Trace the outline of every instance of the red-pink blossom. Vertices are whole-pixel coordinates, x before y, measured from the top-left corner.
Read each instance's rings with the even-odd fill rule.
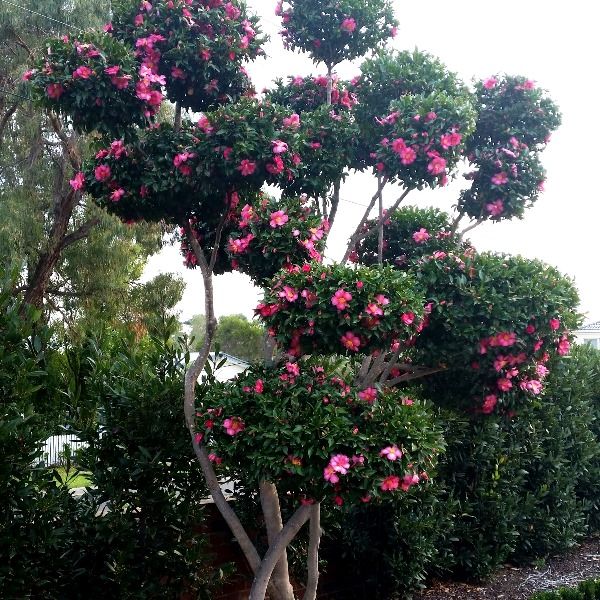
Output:
[[[271,213],[270,218],[270,227],[275,228],[280,227],[286,224],[289,220],[289,216],[282,210]]]
[[[417,157],[417,153],[413,148],[409,147],[405,147],[399,151],[399,155],[401,160],[401,163],[406,166],[411,164],[415,161]]]
[[[440,143],[443,149],[446,150],[452,147],[456,146],[460,144],[462,138],[461,134],[456,132],[451,133],[442,135],[440,139]]]
[[[283,125],[286,127],[292,128],[296,128],[300,127],[300,118],[298,114],[295,113],[290,116],[283,119]]]
[[[357,25],[355,19],[350,17],[351,18],[348,18],[344,19],[340,27],[341,30],[347,33],[353,33],[355,30]]]
[[[280,154],[285,153],[288,149],[288,144],[280,140],[273,140],[272,143],[272,150],[274,154]]]
[[[435,156],[428,164],[428,171],[433,175],[439,175],[445,172],[446,166],[446,160],[439,156]]]
[[[257,379],[254,386],[254,391],[257,393],[263,393],[264,389],[264,383],[262,379]]]
[[[557,346],[557,352],[560,356],[564,356],[570,353],[570,343],[567,337],[562,337]]]
[[[29,81],[34,74],[35,72],[35,70],[29,69],[31,70],[26,70],[21,77],[22,81]]]
[[[125,190],[121,188],[118,188],[111,193],[110,197],[112,202],[117,202],[124,196],[125,192]]]
[[[229,2],[225,5],[225,10],[227,17],[231,20],[236,20],[240,17],[241,13],[240,9],[232,4],[233,3]]]
[[[486,89],[492,89],[497,85],[498,81],[497,79],[492,77],[487,79],[483,82],[483,87]]]
[[[238,169],[242,176],[247,176],[251,175],[255,172],[256,168],[256,162],[245,159],[240,162]]]
[[[338,454],[331,457],[329,464],[335,472],[342,474],[346,474],[350,468],[350,461],[349,457],[343,454]]]
[[[341,338],[342,345],[347,349],[355,352],[359,350],[360,346],[360,339],[352,332],[346,332]]]
[[[396,445],[392,445],[384,448],[379,452],[380,456],[384,457],[391,461],[395,461],[401,458],[404,455]]]
[[[490,394],[485,396],[483,404],[481,410],[484,414],[491,414],[493,411],[497,403],[497,396],[494,394]]]
[[[62,95],[65,91],[62,85],[57,83],[51,83],[46,88],[46,92],[49,98],[54,100],[58,100]]]
[[[406,325],[410,325],[414,322],[415,316],[414,312],[409,311],[402,314],[401,317],[402,322]]]
[[[283,298],[289,302],[292,302],[298,299],[298,292],[295,288],[288,286],[284,286],[282,291],[279,292],[279,297]]]
[[[557,318],[553,318],[549,320],[549,325],[551,330],[556,331],[560,328],[560,320]]]
[[[111,174],[111,170],[109,166],[105,164],[101,164],[96,167],[94,171],[94,174],[97,181],[104,181],[110,178]]]
[[[369,303],[365,309],[366,313],[372,316],[381,316],[384,314],[382,308],[376,303]]]
[[[186,74],[184,70],[178,67],[172,67],[171,72],[171,76],[175,79],[186,79]]]
[[[331,299],[331,303],[336,307],[338,311],[344,311],[348,306],[348,304],[352,298],[352,295],[344,289],[338,289],[334,294]]]
[[[409,491],[410,487],[419,483],[419,476],[416,474],[407,474],[402,477],[401,489],[404,491]]]
[[[419,230],[413,233],[412,238],[415,242],[420,244],[425,242],[431,237],[427,230],[424,228],[420,228]]]
[[[89,79],[92,74],[94,73],[92,69],[84,65],[80,66],[73,72],[72,77],[74,79],[80,78],[83,79]]]
[[[507,173],[503,171],[494,175],[491,179],[491,183],[494,185],[499,186],[506,184],[508,181],[508,177]]]
[[[497,380],[497,386],[500,391],[505,392],[509,391],[513,386],[512,382],[509,379],[505,378],[501,378]]]
[[[142,14],[139,14],[135,16],[134,20],[134,24],[136,27],[140,27],[144,22],[144,18]]]
[[[82,172],[78,172],[74,177],[74,178],[69,181],[71,187],[75,190],[79,190],[83,189],[85,182],[85,177],[83,173]]]
[[[243,421],[240,417],[232,417],[224,420],[223,425],[228,435],[233,436],[240,433],[245,429],[245,425]]]
[[[284,162],[280,156],[276,156],[273,158],[273,162],[266,165],[266,169],[270,174],[277,175],[283,172],[285,168]]]
[[[369,404],[373,404],[376,399],[377,395],[377,391],[374,387],[370,387],[363,390],[358,393],[359,398]]]
[[[398,489],[400,482],[400,478],[395,475],[390,475],[383,479],[379,487],[384,491],[392,491]]]
[[[536,380],[523,380],[519,385],[520,388],[525,391],[528,391],[535,395],[539,395],[543,389],[543,385],[540,381]]]
[[[375,296],[375,298],[376,302],[382,306],[386,306],[390,303],[389,299],[384,295],[383,294],[379,294]]]
[[[506,347],[514,345],[516,342],[516,334],[513,332],[501,332],[494,336],[491,340],[490,345],[495,346],[499,346]]]
[[[487,203],[485,207],[487,212],[493,217],[497,217],[502,215],[504,211],[504,205],[502,200],[499,199],[491,203]]]

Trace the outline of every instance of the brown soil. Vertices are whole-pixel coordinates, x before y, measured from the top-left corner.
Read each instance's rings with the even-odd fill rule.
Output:
[[[574,587],[581,581],[600,577],[600,538],[595,538],[585,542],[579,547],[566,554],[546,560],[544,564],[537,567],[520,567],[506,566],[492,577],[487,583],[478,585],[458,582],[438,581],[434,582],[425,590],[415,596],[415,600],[528,600],[535,591],[551,590],[563,587]]]

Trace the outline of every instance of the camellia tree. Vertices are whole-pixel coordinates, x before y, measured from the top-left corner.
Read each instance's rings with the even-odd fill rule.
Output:
[[[263,38],[258,21],[239,0],[118,0],[104,32],[49,41],[47,54],[26,74],[38,103],[69,118],[73,129],[98,132],[96,150],[82,171],[73,174],[71,186],[123,220],[161,222],[178,228],[185,264],[200,271],[205,286],[205,335],[198,357],[186,373],[185,414],[193,445],[213,498],[255,573],[250,599],[293,598],[285,549],[308,520],[310,529],[305,600],[317,597],[321,502],[332,502],[342,509],[357,503],[391,501],[398,493],[414,494],[431,479],[443,441],[427,402],[410,381],[456,369],[468,370],[464,403],[481,414],[508,410],[542,392],[543,372],[551,358],[568,350],[572,292],[552,293],[559,275],[535,262],[477,254],[461,238],[466,230],[484,221],[519,217],[535,200],[545,177],[538,156],[560,119],[554,103],[526,77],[496,76],[469,89],[438,60],[422,52],[389,52],[383,47],[397,27],[390,0],[287,1],[277,4],[287,48],[306,52],[325,74],[277,81],[273,88],[257,99],[243,65],[262,53]],[[268,331],[264,361],[228,383],[209,382],[196,390],[216,332],[212,275],[234,270],[248,274],[265,292],[256,312]],[[377,185],[340,263],[323,263],[327,237],[338,210],[340,183],[350,169],[371,170]],[[231,477],[258,491],[270,546],[262,558],[218,485],[221,477]],[[459,196],[455,217],[398,208],[411,191],[445,186],[467,161],[471,186]],[[497,297],[513,293],[512,281],[541,277],[530,303],[497,305],[485,296],[492,280]],[[359,75],[348,83],[333,74],[339,62],[368,54]],[[174,123],[156,125],[155,114],[165,99],[176,104]],[[398,198],[384,210],[385,189],[393,189]],[[267,184],[280,190],[275,198],[263,189]],[[472,221],[461,233],[457,229],[465,216]],[[484,327],[469,323],[485,313]],[[291,516],[283,524],[282,503]],[[201,111],[193,120],[183,110]]]

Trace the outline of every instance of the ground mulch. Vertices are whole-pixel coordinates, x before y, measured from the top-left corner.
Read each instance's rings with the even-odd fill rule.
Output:
[[[439,581],[432,582],[427,589],[415,595],[414,600],[528,600],[534,592],[551,590],[563,587],[576,587],[579,582],[600,577],[600,538],[594,538],[587,541],[580,546],[563,555],[547,559],[544,564],[536,567],[522,567],[506,566],[498,572],[485,584]]]

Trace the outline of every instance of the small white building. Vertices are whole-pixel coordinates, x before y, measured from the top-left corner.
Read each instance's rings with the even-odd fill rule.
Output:
[[[577,343],[583,344],[587,344],[597,349],[600,349],[600,320],[583,326],[574,332],[575,334]]]
[[[224,382],[232,379],[246,370],[251,365],[248,362],[226,353],[220,352],[217,359],[217,365],[225,358],[225,364],[215,372],[215,379],[220,382]],[[195,352],[190,354],[190,362],[193,362],[197,358],[199,353]],[[211,365],[214,364],[214,353],[211,353],[209,358]]]

